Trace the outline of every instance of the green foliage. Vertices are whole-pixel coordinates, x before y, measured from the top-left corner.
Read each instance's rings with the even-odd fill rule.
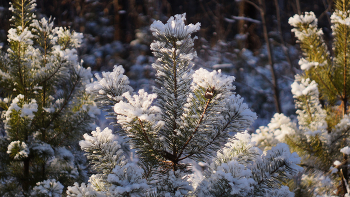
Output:
[[[342,196],[350,192],[347,186],[349,182],[348,163],[348,153],[347,148],[349,137],[349,117],[348,104],[350,93],[350,74],[349,76],[350,62],[349,56],[350,50],[350,27],[348,22],[350,19],[350,0],[336,0],[333,13],[331,17],[333,36],[333,48],[329,53],[327,45],[323,39],[323,35],[322,30],[317,27],[317,20],[314,14],[306,12],[305,15],[296,15],[289,19],[289,23],[294,27],[293,31],[298,40],[304,56],[299,62],[301,69],[305,71],[301,76],[297,75],[295,81],[292,85],[292,91],[295,100],[297,111],[299,127],[290,127],[290,120],[283,122],[277,119],[278,115],[275,116],[277,120],[273,120],[267,128],[261,128],[256,136],[262,142],[273,132],[280,134],[272,134],[278,137],[278,141],[285,142],[303,158],[301,164],[305,168],[305,173],[297,186],[298,190],[297,195],[331,195]],[[277,129],[276,124],[280,124]]]
[[[90,124],[93,120],[95,111],[89,96],[84,93],[84,88],[91,78],[90,69],[84,69],[77,61],[77,53],[75,48],[80,46],[81,35],[64,28],[54,28],[51,20],[42,19],[37,21],[34,14],[35,0],[14,0],[10,9],[13,14],[11,21],[13,26],[8,33],[9,47],[7,53],[3,52],[0,57],[0,94],[2,98],[0,104],[2,111],[2,125],[5,136],[0,136],[1,149],[0,180],[4,184],[0,189],[0,194],[9,195],[15,193],[28,196],[35,183],[50,179],[54,179],[60,182],[65,186],[71,185],[78,180],[83,180],[85,176],[83,170],[84,160],[78,148],[78,141],[84,133],[90,129]],[[10,182],[18,185],[14,192],[8,193],[9,189],[15,187]]]

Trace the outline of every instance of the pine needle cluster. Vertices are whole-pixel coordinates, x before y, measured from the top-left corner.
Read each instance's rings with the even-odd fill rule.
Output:
[[[84,159],[78,146],[78,140],[84,133],[91,130],[89,125],[99,111],[84,90],[91,77],[90,69],[84,69],[78,61],[76,47],[79,47],[82,40],[82,35],[64,28],[54,27],[51,19],[37,19],[34,13],[35,5],[35,0],[16,0],[11,3],[10,9],[13,15],[11,19],[12,27],[8,33],[8,39],[9,45],[6,52],[2,52],[0,58],[0,82],[2,135],[0,137],[1,156],[0,175],[0,196],[10,196],[19,195],[28,196],[38,194],[35,189],[31,194],[32,188],[40,187],[51,182],[60,181],[55,187],[62,192],[63,186],[68,186],[79,180],[84,180],[85,174],[83,170]]]
[[[298,196],[312,196],[325,195],[340,196],[349,195],[348,180],[349,182],[348,163],[349,124],[348,126],[349,117],[348,102],[350,94],[349,66],[350,28],[349,24],[350,18],[350,0],[336,0],[334,3],[334,11],[331,17],[333,36],[332,50],[328,49],[323,37],[323,32],[317,25],[317,19],[314,13],[308,11],[303,15],[295,15],[289,19],[289,24],[291,25],[300,45],[303,55],[299,62],[303,73],[295,76],[295,81],[292,85],[292,91],[295,102],[298,126],[282,114],[276,114],[267,127],[261,127],[254,137],[262,147],[268,148],[278,142],[285,142],[290,146],[292,151],[296,151],[302,158],[301,164],[304,168],[305,172],[297,182],[296,187]]]

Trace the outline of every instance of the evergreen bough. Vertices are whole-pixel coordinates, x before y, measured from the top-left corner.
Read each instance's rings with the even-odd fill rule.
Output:
[[[80,196],[90,197],[111,196],[264,196],[294,196],[285,183],[301,171],[299,166],[300,160],[296,153],[291,154],[287,145],[280,143],[266,152],[260,150],[247,132],[242,133],[256,118],[255,113],[251,112],[240,96],[235,94],[234,77],[223,75],[220,71],[192,70],[192,61],[196,54],[193,48],[194,40],[190,35],[199,30],[200,23],[185,25],[185,14],[172,16],[166,24],[156,20],[150,27],[156,40],[150,45],[157,60],[153,65],[157,72],[156,76],[157,86],[152,94],[146,92],[142,89],[134,94],[122,66],[116,66],[112,72],[103,72],[102,77],[96,75],[97,82],[89,83],[91,76],[89,69],[84,69],[78,62],[75,48],[81,43],[81,35],[59,27],[54,28],[52,21],[45,19],[37,20],[32,13],[35,6],[35,1],[15,0],[11,7],[14,15],[12,19],[14,27],[9,30],[9,50],[1,55],[0,76],[3,116],[3,134],[1,141],[0,181],[0,191],[2,196]],[[108,128],[97,128],[89,134],[84,133],[92,128],[88,125],[99,112],[89,97],[94,98],[100,108],[108,112],[108,116],[116,119],[116,124],[121,126],[120,138]],[[78,142],[90,163],[91,175],[87,184],[84,180],[83,162],[75,148],[80,135],[85,139]]]
[[[41,188],[54,188],[53,193],[61,194],[64,186],[72,185],[75,181],[82,181],[86,178],[83,155],[79,151],[78,141],[84,133],[91,130],[90,124],[99,110],[93,103],[89,96],[85,94],[85,84],[89,83],[92,76],[89,69],[85,69],[78,61],[76,47],[79,47],[82,40],[82,35],[61,27],[54,27],[51,19],[37,19],[34,13],[35,5],[35,0],[14,0],[11,4],[10,9],[13,15],[11,19],[12,27],[8,32],[8,41],[9,45],[6,52],[1,52],[0,61],[0,104],[2,116],[0,142],[0,196],[42,196]]]
[[[279,144],[268,152],[264,152],[257,148],[248,133],[241,134],[256,118],[255,113],[251,112],[240,96],[235,94],[234,77],[225,75],[218,71],[210,71],[203,69],[192,71],[192,59],[197,55],[193,49],[194,39],[190,35],[199,30],[200,23],[185,25],[185,14],[172,16],[165,25],[159,21],[154,22],[150,27],[156,40],[150,45],[157,60],[153,65],[157,72],[156,77],[157,86],[152,94],[146,92],[142,89],[137,92],[132,92],[128,79],[124,74],[123,66],[115,66],[113,72],[103,72],[101,77],[97,74],[97,81],[88,85],[86,89],[89,93],[95,96],[95,100],[101,108],[109,112],[108,117],[116,117],[116,124],[121,126],[119,133],[127,141],[131,148],[130,154],[122,148],[122,139],[118,138],[107,128],[103,130],[98,128],[89,135],[84,135],[85,140],[79,142],[97,173],[89,178],[89,184],[76,184],[67,190],[68,196],[226,196],[294,196],[284,184],[298,173],[301,169],[298,165],[300,159],[295,153],[291,154],[286,144]],[[201,170],[197,163],[203,164]],[[230,133],[236,134],[233,138]]]
[[[350,65],[349,57],[350,49],[350,0],[335,0],[334,5],[334,11],[331,17],[333,36],[332,50],[328,49],[323,37],[323,32],[317,25],[317,19],[312,11],[301,15],[295,15],[289,19],[289,24],[293,26],[292,30],[299,42],[303,55],[299,62],[301,69],[305,72],[295,76],[295,81],[292,85],[292,91],[295,102],[298,125],[282,114],[276,114],[268,126],[259,128],[253,138],[262,147],[269,149],[277,143],[284,142],[290,146],[292,151],[296,151],[302,158],[301,164],[304,168],[304,173],[295,184],[297,196],[317,196],[321,195],[342,196],[350,196],[349,185],[348,157],[350,153],[348,145],[349,141],[350,121],[348,106],[348,102],[350,94],[350,77],[349,73]]]

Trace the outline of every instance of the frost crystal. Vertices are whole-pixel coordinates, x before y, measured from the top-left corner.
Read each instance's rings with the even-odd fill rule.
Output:
[[[314,62],[310,62],[305,59],[306,58],[301,58],[299,61],[300,68],[303,70],[308,70],[313,67],[322,66],[326,65],[327,62],[325,61],[324,63]]]
[[[305,15],[299,15],[297,14],[290,18],[289,21],[288,21],[291,26],[296,27],[292,29],[292,32],[294,32],[296,37],[300,40],[302,40],[306,38],[311,35],[315,35],[319,36],[323,35],[323,33],[321,29],[317,29],[317,19],[314,13],[312,12],[305,12]]]
[[[202,68],[199,69],[194,72],[193,76],[193,80],[192,87],[193,90],[197,88],[198,86],[203,88],[206,89],[214,89],[214,91],[217,91],[221,93],[230,93],[232,94],[235,89],[235,87],[233,84],[235,77],[222,74],[221,70],[217,71],[214,71],[210,72]]]
[[[114,196],[117,196],[127,194],[133,194],[133,193],[148,189],[149,187],[145,179],[142,178],[143,170],[136,164],[131,162],[123,166],[117,166],[113,169],[112,173],[108,175],[108,182],[114,184],[109,188],[109,192]]]
[[[39,181],[33,189],[32,195],[35,196],[42,196],[57,197],[61,197],[64,186],[59,182],[54,179],[51,179],[40,182]]]
[[[95,191],[91,185],[91,184],[86,185],[85,183],[82,183],[80,187],[78,183],[74,183],[74,186],[68,186],[67,190],[66,192],[68,197],[101,197],[105,195],[98,195],[96,191]]]
[[[24,142],[16,141],[12,141],[8,146],[8,148],[7,153],[16,160],[22,159],[28,157],[29,153],[30,152],[28,147],[27,146]]]
[[[312,26],[317,26],[317,21],[318,21],[314,13],[312,12],[305,12],[305,15],[301,15],[295,14],[293,17],[289,18],[289,19],[288,23],[292,26],[297,27],[300,23],[303,24],[310,24]]]
[[[111,129],[107,128],[101,131],[102,130],[98,126],[95,131],[91,131],[91,135],[84,134],[84,139],[79,142],[81,149],[85,151],[88,158],[94,166],[91,167],[99,173],[104,173],[106,174],[111,172],[113,168],[117,165],[121,165],[123,163],[124,156],[122,156],[123,152],[119,143],[117,136],[113,134]]]
[[[179,14],[172,17],[170,17],[166,24],[164,24],[160,21],[159,20],[152,23],[151,28],[152,33],[153,31],[153,35],[157,35],[158,34],[163,35],[169,37],[174,37],[183,38],[190,34],[191,34],[199,30],[200,26],[200,23],[185,25],[184,21],[186,20],[186,14]]]
[[[339,151],[345,154],[350,155],[350,148],[347,146],[343,148]]]
[[[306,135],[310,137],[312,136],[319,135],[322,139],[324,141],[328,143],[330,137],[327,131],[326,112],[321,106],[319,100],[319,92],[317,87],[317,83],[314,81],[310,82],[310,78],[302,79],[298,76],[296,76],[296,81],[292,85],[292,90],[293,96],[296,100],[296,107],[299,108],[297,111],[300,128],[304,130]]]
[[[293,196],[292,192],[281,184],[281,180],[285,180],[291,178],[300,172],[303,169],[297,165],[300,163],[300,157],[295,153],[291,154],[287,145],[282,143],[278,144],[270,150],[266,152],[262,152],[251,139],[251,137],[247,132],[235,134],[235,137],[230,139],[223,149],[224,150],[219,151],[205,178],[197,188],[196,192],[197,196],[221,196],[224,191],[227,196],[272,196],[276,197],[281,196]]]
[[[330,18],[331,18],[331,23],[334,24],[341,24],[345,25],[350,26],[350,17],[346,17],[349,15],[350,11],[348,10],[344,12],[339,10],[337,10],[334,12],[333,13]],[[337,27],[332,27],[332,29],[336,28]]]
[[[26,27],[22,32],[21,29],[21,28],[16,29],[14,28],[10,28],[8,32],[8,42],[12,42],[13,41],[17,42],[21,42],[28,45],[32,45],[33,43],[32,39],[33,37],[32,33]],[[18,30],[19,31],[21,31],[20,35],[19,33]]]
[[[29,119],[33,119],[35,115],[34,116],[33,112],[37,112],[38,105],[37,104],[35,99],[32,99],[31,102],[32,103],[26,104],[23,105],[21,111],[21,115],[19,116],[24,117],[28,117]]]
[[[284,139],[286,135],[294,135],[297,129],[296,125],[292,123],[290,118],[286,117],[284,114],[280,114],[276,113],[273,117],[270,122],[267,126],[262,126],[257,129],[255,134],[252,134],[252,140],[257,142],[260,145],[264,147],[269,148],[276,145],[281,142],[282,142],[286,141]]]
[[[99,107],[102,107],[103,110],[110,112],[112,111],[112,108],[115,104],[123,99],[122,94],[126,92],[131,92],[133,89],[129,85],[129,81],[128,77],[124,75],[125,71],[122,66],[114,66],[113,72],[102,72],[102,77],[97,74],[95,76],[97,80],[87,85],[86,88],[87,93],[95,96],[95,102],[97,102]]]
[[[151,106],[151,105],[153,101],[157,96],[156,94],[149,94],[142,89],[138,91],[138,95],[135,95],[131,96],[129,92],[124,93],[123,96],[127,99],[128,103],[121,101],[114,106],[114,108],[115,112],[120,115],[118,115],[118,123],[122,124],[129,123],[135,119],[136,118],[150,122],[159,120],[159,115],[161,111],[160,107],[155,106]]]
[[[301,96],[305,96],[309,94],[313,91],[314,92],[318,94],[318,92],[317,83],[315,81],[311,81],[311,83],[309,78],[305,79],[302,79],[301,83],[300,83],[296,81],[291,85],[292,91],[293,94],[295,98]]]

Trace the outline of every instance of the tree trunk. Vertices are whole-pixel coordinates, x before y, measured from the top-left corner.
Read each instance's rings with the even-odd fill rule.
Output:
[[[296,74],[293,67],[292,62],[291,62],[289,54],[288,49],[284,41],[283,34],[282,35],[281,21],[280,14],[280,10],[278,2],[278,0],[274,0],[276,11],[277,20],[278,26],[279,36],[280,36],[282,48],[287,60],[287,61],[290,66],[291,71],[294,76]]]
[[[272,86],[274,93],[274,99],[276,111],[278,113],[282,113],[280,104],[279,91],[277,83],[277,78],[275,74],[274,64],[272,51],[271,49],[270,42],[268,36],[266,21],[265,16],[265,12],[264,5],[262,0],[259,0],[260,13],[263,27],[263,32],[265,41],[267,46],[268,58],[272,80]]]
[[[298,14],[301,15],[300,1],[301,0],[296,0],[296,5]]]
[[[30,158],[28,157],[24,159],[23,164],[23,175],[22,188],[24,192],[25,197],[26,196],[29,196],[29,192],[30,182],[29,177],[30,179],[29,174],[29,170]]]
[[[120,21],[119,8],[119,4],[118,0],[113,0],[114,14],[114,40],[120,40],[121,36],[120,38]]]

